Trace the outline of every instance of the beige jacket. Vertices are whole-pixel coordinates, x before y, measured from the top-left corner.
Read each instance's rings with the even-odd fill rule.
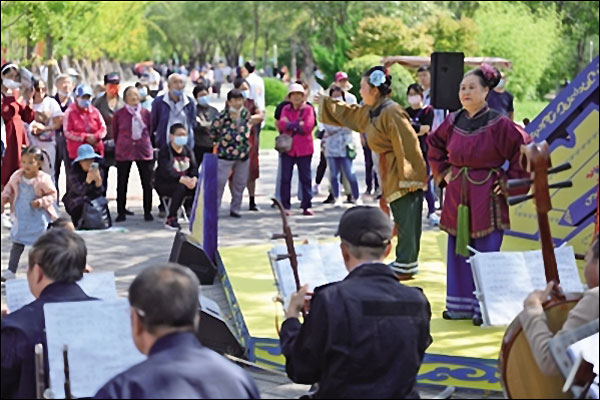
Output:
[[[57,190],[50,175],[40,170],[33,183],[34,190],[36,195],[42,202],[42,207],[47,211],[52,220],[58,219],[58,215],[55,206],[57,199]],[[1,195],[1,208],[3,212],[5,203],[10,203],[11,207],[11,211],[13,218],[17,218],[14,214],[15,209],[14,204],[18,196],[19,183],[23,175],[23,170],[18,170],[12,174]]]
[[[553,336],[548,327],[545,314],[541,306],[534,309],[524,310],[519,316],[519,318],[533,354],[540,369],[545,375],[554,375],[559,373],[558,369],[550,352],[549,343]],[[599,318],[599,288],[595,287],[586,291],[582,298],[570,312],[562,328],[556,335],[560,335],[566,332],[574,329],[586,323]]]
[[[319,107],[319,119],[322,123],[337,126],[343,126],[355,131],[367,134],[367,141],[370,148],[380,155],[380,170],[383,182],[382,186],[384,198],[389,204],[412,191],[424,188],[427,178],[425,161],[422,154],[417,135],[412,127],[408,116],[401,106],[394,103],[383,109],[379,115],[371,119],[370,111],[375,110],[386,98],[381,99],[373,106],[350,105],[341,101],[336,101],[329,97],[322,97]]]

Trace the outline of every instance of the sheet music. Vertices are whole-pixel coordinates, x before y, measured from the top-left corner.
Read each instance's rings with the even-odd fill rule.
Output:
[[[595,334],[577,342],[568,347],[567,351],[572,360],[577,359],[580,354],[584,360],[593,365],[593,371],[596,376],[590,390],[591,397],[597,399],[599,395],[598,389],[599,381],[599,333],[595,333]]]
[[[524,301],[528,294],[537,289],[541,290],[546,287],[546,283],[542,253],[541,250],[524,252],[492,252],[476,254],[470,258],[479,300],[484,316],[484,322],[488,325],[508,325],[522,310]],[[572,247],[562,247],[555,249],[561,286],[565,292],[583,292],[583,286],[579,277]]]
[[[117,295],[114,272],[96,272],[89,274],[85,273],[80,281],[76,282],[88,296],[104,300],[116,299]],[[34,296],[31,294],[27,279],[14,279],[6,281],[6,298],[7,306],[10,312],[14,312],[35,300]]]
[[[64,367],[62,349],[64,344],[68,344],[68,356],[70,372],[71,391],[75,398],[91,397],[107,382],[115,376],[147,358],[136,349],[131,336],[130,309],[127,299],[116,299],[118,300],[73,302],[65,303],[49,303],[44,305],[50,376],[50,388],[54,394],[54,398],[64,398]]]
[[[345,266],[338,243],[328,243],[324,244],[310,243],[309,244],[295,245],[298,262],[298,272],[301,285],[308,284],[310,293],[314,291],[315,287],[342,280],[346,277],[348,273]],[[289,259],[279,260],[274,262],[274,268],[279,285],[279,288],[284,301],[284,308],[287,308],[290,296],[296,291],[295,281]],[[271,251],[272,255],[283,254],[287,254],[287,249],[285,245],[275,245]]]

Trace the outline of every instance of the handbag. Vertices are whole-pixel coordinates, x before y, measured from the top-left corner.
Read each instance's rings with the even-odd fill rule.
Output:
[[[280,134],[276,137],[275,142],[275,149],[280,153],[286,153],[290,151],[292,147],[293,140],[292,136],[285,134]]]
[[[346,144],[346,153],[348,159],[353,160],[355,159],[357,154],[355,148],[353,144]]]
[[[84,202],[82,215],[77,228],[85,230],[94,230],[107,229],[112,226],[112,222],[108,205],[108,200],[102,196],[92,200],[87,200],[85,204]]]

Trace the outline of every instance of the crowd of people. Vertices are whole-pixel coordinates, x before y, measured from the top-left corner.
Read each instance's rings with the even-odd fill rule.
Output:
[[[288,376],[295,382],[314,384],[315,397],[418,397],[415,378],[431,340],[429,301],[422,291],[399,283],[417,275],[424,201],[429,221],[448,234],[446,309],[442,316],[448,320],[469,319],[476,325],[483,323],[471,271],[467,264],[468,246],[480,252],[499,251],[505,229],[509,228],[508,196],[519,192],[507,189],[506,179],[529,177],[519,161],[521,146],[532,140],[512,119],[512,99],[504,90],[502,72],[487,64],[465,73],[458,93],[463,108],[450,114],[429,106],[430,76],[426,66],[418,70],[418,82],[407,87],[407,108],[391,100],[392,77],[386,68],[376,65],[363,73],[360,85],[361,103],[351,94],[347,75],[340,70],[331,86],[308,103],[310,88],[303,80],[290,83],[288,95],[275,111],[279,160],[276,192],[286,212],[290,214],[292,172],[297,165],[302,215],[314,215],[311,165],[315,127],[321,136],[322,158],[317,173],[317,185],[328,167],[332,195],[326,201],[340,205],[340,181],[355,206],[344,212],[336,231],[348,276],[342,281],[316,288],[306,308],[307,285],[292,295],[279,333]],[[2,397],[33,397],[33,345],[45,342],[42,305],[51,302],[92,301],[76,284],[86,268],[86,244],[69,229],[46,229],[58,216],[56,211],[59,158],[67,167],[68,188],[62,199],[74,227],[80,227],[91,201],[105,197],[109,166],[117,166],[117,221],[124,221],[131,213],[126,207],[127,182],[133,161],[138,166],[144,195],[144,219],[152,222],[152,190],[169,199],[168,208],[161,200],[167,228],[180,229],[176,213],[182,205],[188,206],[198,182],[198,167],[206,153],[214,152],[218,159],[217,185],[219,205],[228,182],[232,195],[229,216],[240,219],[244,189],[249,191],[249,210],[257,211],[254,189],[259,176],[258,147],[261,128],[265,118],[264,85],[252,62],[247,62],[226,96],[226,107],[220,112],[211,107],[207,98],[214,85],[198,76],[192,97],[185,95],[186,76],[173,71],[167,78],[167,87],[146,105],[153,90],[145,79],[119,93],[120,77],[116,74],[105,75],[105,93],[98,95],[84,82],[74,88],[71,75],[57,77],[58,93],[52,98],[45,96],[43,80],[19,94],[19,68],[12,63],[2,67],[2,120],[3,124],[2,207],[9,202],[13,219],[9,268],[2,278],[13,279],[24,247],[31,244],[27,277],[35,301],[2,319]],[[200,345],[193,332],[198,329],[198,279],[188,270],[171,264],[145,269],[129,288],[133,342],[147,360],[114,377],[96,394],[96,398],[201,397],[258,398],[258,389],[245,372]],[[541,305],[551,287],[528,296],[520,319],[540,367],[552,372],[548,359],[548,331]],[[598,317],[598,237],[587,255],[586,278],[589,289],[562,328],[566,331]],[[360,133],[371,176],[366,180],[369,191],[379,186],[381,194],[380,208],[363,206],[352,162],[356,155],[352,132]],[[435,204],[436,188],[444,190],[441,218],[437,216]],[[392,250],[392,236],[398,236],[392,264],[382,262]],[[492,108],[489,96],[505,112]]]

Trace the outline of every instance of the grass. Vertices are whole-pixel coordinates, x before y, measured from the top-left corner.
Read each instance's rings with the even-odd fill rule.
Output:
[[[514,100],[514,107],[515,111],[514,120],[519,123],[525,118],[528,118],[532,122],[538,115],[550,102],[546,100],[526,100],[522,101]]]
[[[274,116],[275,106],[266,106],[266,112],[265,110],[266,118],[265,125],[260,134],[260,150],[267,150],[274,149],[275,142],[275,138],[278,134],[277,129],[276,131],[274,120]]]

